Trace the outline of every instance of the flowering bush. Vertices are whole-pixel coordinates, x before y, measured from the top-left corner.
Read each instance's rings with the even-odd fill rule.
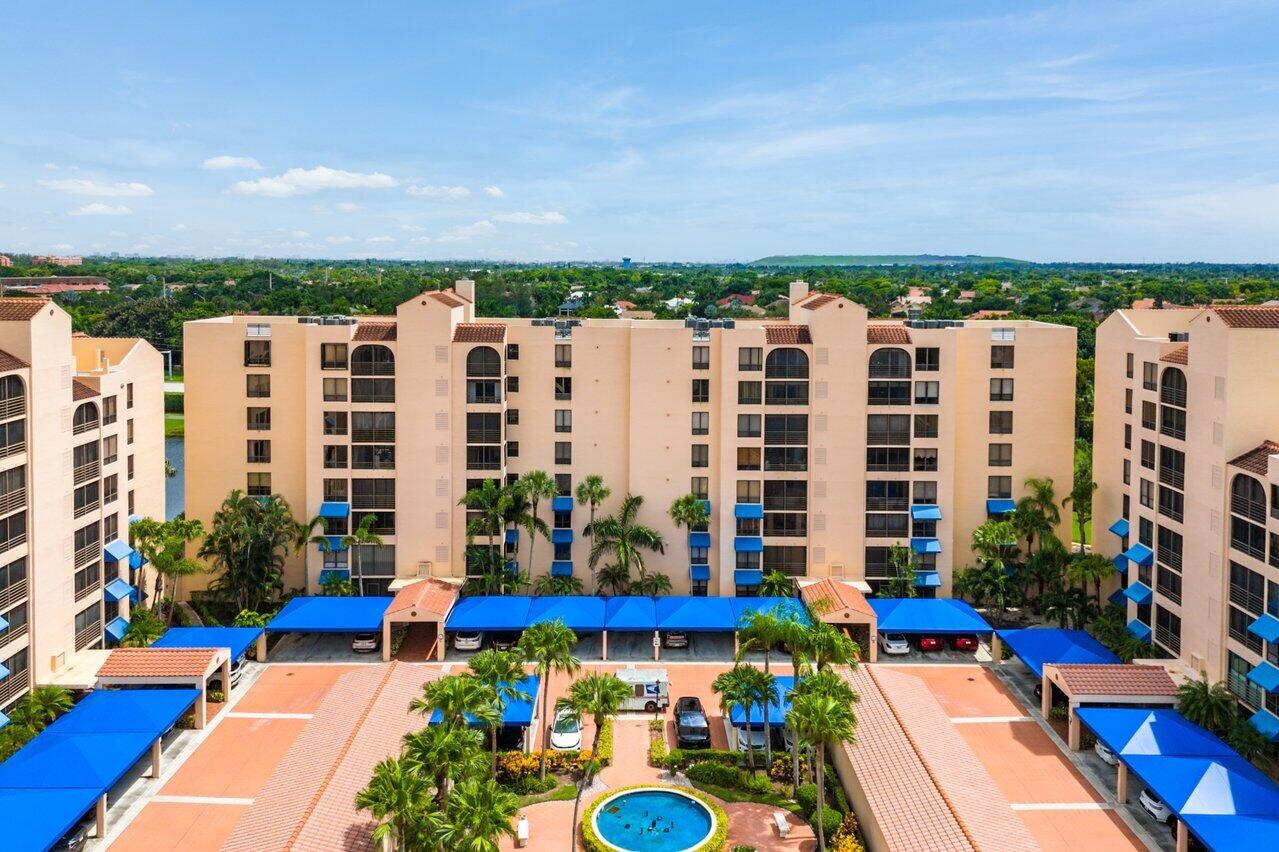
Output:
[[[779,782],[788,782],[791,778],[791,761],[789,757],[776,757],[767,774],[771,780]]]

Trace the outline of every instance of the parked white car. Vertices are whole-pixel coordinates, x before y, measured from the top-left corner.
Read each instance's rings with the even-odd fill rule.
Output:
[[[1140,804],[1153,818],[1162,823],[1168,823],[1173,817],[1171,810],[1166,804],[1147,788],[1144,788],[1139,797]]]
[[[482,631],[461,631],[454,634],[454,646],[456,650],[467,651],[477,651],[482,649],[485,635]]]
[[[909,654],[911,649],[910,644],[905,635],[898,633],[878,633],[878,641],[881,652],[888,655],[900,655]]]
[[[560,710],[555,717],[550,738],[550,745],[552,749],[561,751],[580,750],[582,743],[582,732],[579,720],[573,716],[572,712],[567,710]]]
[[[736,747],[738,751],[744,751],[750,750],[763,753],[766,749],[767,733],[764,729],[748,729],[741,727],[736,727]]]
[[[358,633],[354,635],[351,645],[353,651],[359,653],[371,653],[377,651],[381,645],[381,635],[378,633]]]
[[[1113,766],[1117,766],[1119,762],[1117,758],[1112,751],[1099,740],[1095,743],[1094,750],[1097,755],[1107,764]]]

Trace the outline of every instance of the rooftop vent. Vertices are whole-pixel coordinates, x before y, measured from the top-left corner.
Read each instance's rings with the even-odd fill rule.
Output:
[[[904,325],[909,328],[924,329],[961,328],[966,324],[963,320],[929,319],[931,320],[915,319],[909,319],[904,321]]]
[[[1189,332],[1183,331],[1178,332],[1171,332],[1167,335],[1170,342],[1189,342]]]

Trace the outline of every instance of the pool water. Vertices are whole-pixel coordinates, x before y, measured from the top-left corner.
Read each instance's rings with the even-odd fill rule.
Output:
[[[712,816],[707,808],[698,800],[677,792],[662,790],[639,790],[622,794],[602,804],[594,814],[596,829],[600,837],[618,848],[635,852],[678,852],[695,848],[707,839],[712,829]]]

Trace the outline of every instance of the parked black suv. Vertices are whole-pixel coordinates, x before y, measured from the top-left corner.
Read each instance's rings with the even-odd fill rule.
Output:
[[[678,748],[709,748],[711,743],[709,722],[699,698],[695,697],[681,697],[675,703],[675,713],[677,744]]]

